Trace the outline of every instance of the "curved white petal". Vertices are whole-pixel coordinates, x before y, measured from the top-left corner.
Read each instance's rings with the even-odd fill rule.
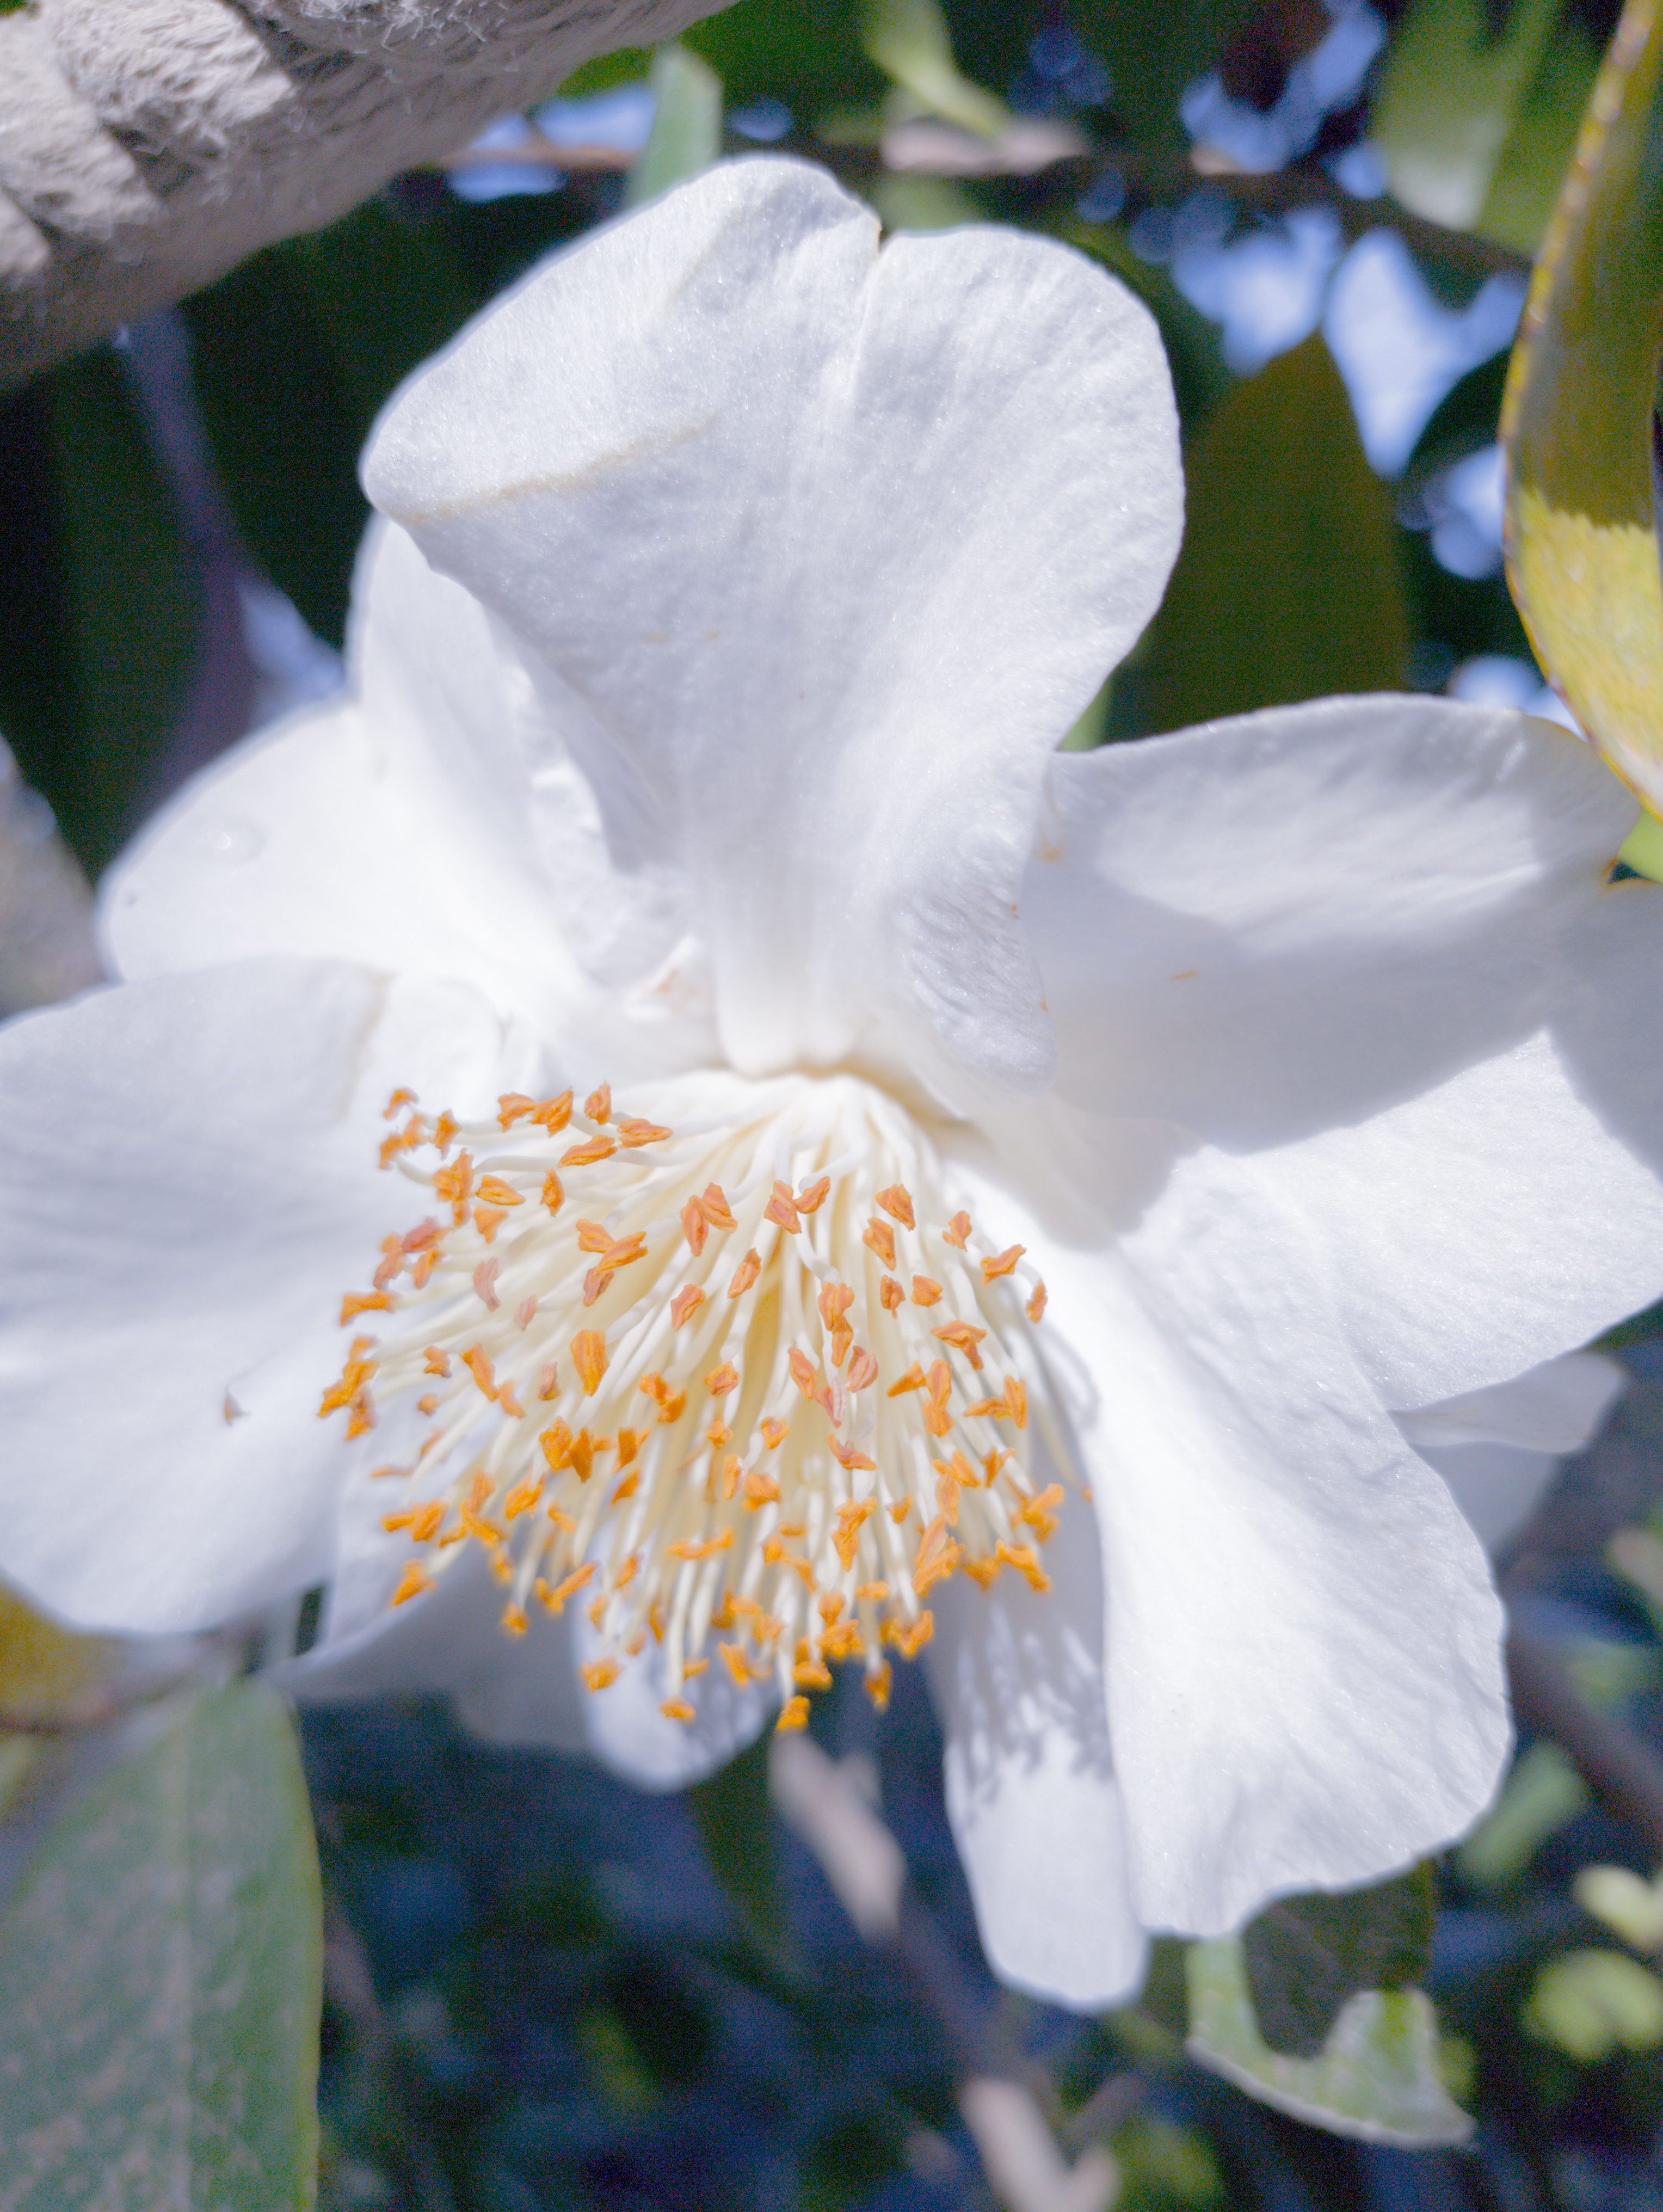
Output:
[[[588,787],[563,746],[560,702],[491,616],[458,585],[433,570],[405,533],[379,523],[368,534],[355,582],[351,696],[257,735],[191,783],[108,872],[100,892],[105,941],[121,974],[140,978],[274,953],[353,959],[389,972],[421,972],[468,981],[501,1009],[531,1021],[588,1079],[627,1080],[711,1058],[715,1040],[697,957],[675,959],[683,920],[661,884],[638,868],[612,868]]]
[[[1446,1481],[1464,1517],[1489,1550],[1496,1552],[1532,1515],[1566,1455],[1588,1443],[1628,1383],[1626,1370],[1615,1360],[1593,1352],[1566,1354],[1508,1381],[1397,1417],[1398,1428]]]
[[[1563,1454],[1581,1450],[1591,1439],[1628,1383],[1628,1373],[1618,1361],[1600,1353],[1581,1351],[1565,1354],[1502,1382],[1399,1415],[1398,1426],[1416,1448],[1494,1443],[1539,1453]]]
[[[1417,697],[1379,696],[1319,701],[1055,760],[1022,906],[1058,1031],[1059,1092],[1096,1110],[1166,1117],[1231,1150],[1258,1150],[1372,1115],[1529,1036],[1540,1024],[1569,930],[1607,896],[1607,871],[1635,817],[1634,801],[1589,750],[1562,730],[1514,713]]]
[[[1502,1443],[1469,1443],[1417,1448],[1421,1455],[1442,1477],[1469,1528],[1492,1554],[1531,1517],[1562,1463],[1560,1456]]]
[[[536,1066],[476,996],[456,987],[391,981],[346,964],[271,959],[101,991],[0,1029],[0,1107],[9,1134],[0,1168],[9,1255],[0,1281],[0,1416],[8,1441],[0,1471],[0,1573],[53,1611],[85,1626],[161,1632],[207,1626],[327,1575],[334,1555],[336,1505],[356,1459],[317,1408],[343,1356],[340,1297],[365,1281],[381,1239],[404,1208],[374,1165],[382,1104],[397,1083],[412,1081],[475,1111]]]
[[[1255,1165],[1204,1147],[1169,1126],[1107,1121],[1054,1105],[1002,1128],[1005,1158],[1026,1156],[1023,1194],[988,1180],[974,1200],[979,1217],[1023,1239],[1044,1271],[1052,1295],[1042,1328],[1090,1482],[1103,1544],[1107,1700],[1136,1913],[1144,1924],[1207,1935],[1231,1928],[1277,1892],[1351,1886],[1394,1869],[1462,1832],[1488,1802],[1508,1740],[1499,1655],[1501,1619],[1483,1554],[1438,1478],[1404,1442],[1339,1329],[1320,1248]]]
[[[948,1813],[973,1893],[984,1951],[1000,1979],[1052,2001],[1089,2010],[1121,2001],[1141,1983],[1147,1940],[1132,1906],[1121,1814],[1103,1695],[1102,1581],[1091,1507],[1071,1499],[1044,1555],[1053,1589],[1041,1596],[1009,1573],[984,1593],[957,1577],[933,1599],[938,1632],[926,1655],[932,1693],[946,1733],[944,1770]]]
[[[586,769],[615,842],[667,863],[691,885],[713,962],[725,1051],[745,1072],[860,1058],[1031,1088],[1049,1074],[1053,1042],[1015,907],[1046,756],[1153,611],[1178,541],[1181,498],[1171,388],[1154,325],[1129,295],[1077,255],[1034,238],[984,229],[894,240],[879,255],[876,219],[821,173],[775,159],[723,165],[540,269],[394,397],[363,464],[371,498],[513,625],[592,720]]]
[[[1388,698],[1321,702],[1055,763],[1052,811],[1023,896],[1059,1039],[1059,1091],[1101,1111],[1161,1114],[1233,1152],[1249,1153],[1299,1217],[1355,1356],[1388,1406],[1405,1410],[1502,1380],[1587,1340],[1663,1290],[1663,1058],[1653,1048],[1655,977],[1663,961],[1663,890],[1607,877],[1634,803],[1589,750],[1548,724],[1441,702]]]

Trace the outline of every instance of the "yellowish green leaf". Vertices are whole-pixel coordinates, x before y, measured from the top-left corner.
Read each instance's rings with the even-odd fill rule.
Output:
[[[1510,135],[1532,88],[1554,27],[1559,0],[1517,0],[1498,34],[1487,0],[1417,0],[1394,32],[1377,95],[1371,139],[1384,162],[1391,191],[1407,208],[1433,220],[1460,229],[1475,228],[1492,189]]]
[[[1655,814],[1643,812],[1618,853],[1617,859],[1636,874],[1663,882],[1663,823]]]
[[[650,82],[656,100],[651,133],[628,177],[626,204],[637,207],[717,161],[721,152],[723,94],[719,79],[706,63],[683,45],[672,44],[661,47],[654,57]]]
[[[1545,1838],[1580,1811],[1587,1801],[1587,1790],[1563,1753],[1552,1745],[1539,1741],[1518,1759],[1496,1803],[1460,1845],[1460,1855],[1465,1873],[1480,1887],[1494,1887],[1518,1875]]]
[[[1663,1948],[1663,1887],[1648,1882],[1626,1868],[1596,1864],[1582,1869],[1572,1887],[1575,1901],[1587,1911],[1603,1921],[1635,1949],[1649,1953]]]
[[[1663,119],[1657,103],[1663,39],[1657,0],[1630,0],[1601,70],[1573,166],[1551,222],[1509,372],[1502,429],[1508,462],[1507,535],[1508,581],[1537,653],[1594,744],[1654,812],[1663,807],[1663,592],[1654,510],[1652,440],[1663,307]]]
[[[1621,2048],[1641,2052],[1663,2044],[1663,1982],[1631,1957],[1611,1951],[1589,1949],[1569,1953],[1551,1960],[1540,1971],[1523,2014],[1526,2031],[1584,2063],[1599,2063]]]
[[[868,56],[923,108],[984,137],[998,137],[1010,120],[1007,111],[998,100],[963,76],[954,59],[948,29],[937,0],[868,0],[864,10],[861,42]]]
[[[108,1640],[76,1633],[46,1620],[18,1595],[0,1583],[0,1729],[8,1712],[30,1720],[50,1719],[102,1678],[112,1663],[115,1648]]]
[[[1187,1955],[1191,2030],[1187,2045],[1192,2057],[1264,2102],[1332,2132],[1378,2142],[1417,2148],[1463,2142],[1472,2133],[1472,2121],[1450,2100],[1442,2080],[1436,2016],[1424,1992],[1416,1989],[1363,1990],[1346,2001],[1319,2056],[1305,2058],[1278,2054],[1265,2045],[1255,2021],[1240,1938],[1231,1936],[1194,1944]]]

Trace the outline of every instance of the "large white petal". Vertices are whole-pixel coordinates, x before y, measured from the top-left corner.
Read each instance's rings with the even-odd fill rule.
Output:
[[[944,1772],[948,1812],[974,1897],[983,1948],[1001,1980],[1051,2000],[1088,2009],[1122,2001],[1142,1980],[1147,1942],[1132,1906],[1120,1799],[1102,1690],[1102,1584],[1091,1506],[1071,1499],[1045,1553],[1053,1589],[1041,1596],[1009,1573],[985,1593],[957,1577],[934,1598],[938,1632],[926,1654],[931,1687],[946,1735]]]
[[[618,838],[695,885],[728,1056],[747,1072],[862,1057],[1032,1087],[1049,1074],[1053,1041],[1015,908],[1046,755],[1153,611],[1180,534],[1180,486],[1170,386],[1155,327],[1131,296],[1078,256],[1031,237],[984,229],[894,240],[879,255],[876,219],[819,172],[773,159],[722,166],[539,270],[395,397],[365,456],[370,496],[534,647],[592,723],[583,767]]]
[[[1589,750],[1562,730],[1514,713],[1416,697],[1377,696],[1313,702],[1053,762],[1038,849],[1023,885],[1023,907],[1059,1032],[1059,1091],[1096,1110],[1168,1117],[1230,1149],[1255,1150],[1369,1116],[1530,1036],[1544,1017],[1566,933],[1607,896],[1606,873],[1635,817],[1634,802]]]
[[[333,1562],[337,1504],[349,1470],[374,1438],[349,1450],[318,1416],[319,1394],[340,1368],[342,1291],[365,1284],[382,1237],[410,1216],[375,1162],[382,1103],[399,1081],[476,1112],[537,1065],[475,995],[456,987],[391,981],[344,964],[271,959],[103,990],[0,1029],[0,1107],[9,1134],[0,1168],[8,1262],[0,1280],[0,1414],[8,1442],[0,1470],[0,1572],[54,1612],[86,1626],[161,1632],[205,1626],[325,1576]]]
[[[1338,1328],[1320,1253],[1298,1217],[1255,1169],[1167,1126],[1098,1120],[1054,1103],[999,1130],[1005,1162],[1023,1164],[1021,1195],[992,1164],[980,1188],[968,1156],[958,1164],[979,1218],[1023,1241],[1047,1275],[1052,1298],[1041,1327],[1090,1482],[1103,1543],[1108,1707],[1136,1913],[1146,1925],[1210,1934],[1232,1927],[1277,1892],[1348,1887],[1399,1867],[1465,1830],[1489,1799],[1507,1746],[1497,1606],[1481,1550],[1438,1478],[1400,1437]]]
[[[276,952],[353,959],[389,972],[417,971],[464,981],[561,1043],[576,1074],[620,1082],[712,1057],[715,1042],[697,958],[676,960],[682,919],[662,880],[626,854],[615,868],[587,784],[565,749],[555,688],[467,591],[433,570],[404,532],[381,523],[370,531],[355,580],[351,696],[257,735],[193,781],[109,872],[100,892],[106,942],[121,974],[145,977]]]
[[[1663,957],[1663,890],[1607,877],[1634,803],[1589,750],[1548,724],[1447,702],[1387,698],[1320,702],[1054,764],[1052,813],[1023,895],[1059,1038],[1059,1091],[1100,1110],[1161,1114],[1258,1163],[1302,1220],[1354,1353],[1389,1406],[1405,1410],[1504,1379],[1585,1340],[1663,1290],[1663,1056],[1654,1049],[1654,981]]]

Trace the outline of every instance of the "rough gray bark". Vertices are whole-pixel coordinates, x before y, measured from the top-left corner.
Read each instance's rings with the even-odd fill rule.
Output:
[[[495,117],[547,97],[582,62],[602,51],[670,37],[722,0],[36,0],[21,12],[0,15],[0,382],[13,382],[94,342],[121,322],[189,294],[264,245],[335,220],[402,169],[444,158]]]

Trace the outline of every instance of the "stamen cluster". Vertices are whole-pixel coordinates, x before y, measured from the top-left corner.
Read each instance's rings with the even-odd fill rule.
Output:
[[[873,1698],[888,1698],[890,1649],[912,1657],[932,1635],[932,1589],[961,1569],[985,1586],[1007,1568],[1047,1589],[1038,1547],[1055,1528],[1062,1486],[1035,1490],[1027,1468],[1034,1419],[1063,1467],[1034,1334],[1047,1294],[1020,1245],[998,1250],[942,1198],[940,1165],[919,1127],[893,1100],[856,1078],[794,1079],[723,1091],[715,1115],[681,1085],[677,1128],[616,1110],[605,1085],[583,1101],[505,1095],[495,1125],[422,1116],[408,1091],[394,1093],[381,1158],[430,1191],[434,1208],[411,1230],[386,1237],[371,1291],[346,1296],[341,1321],[398,1313],[396,1335],[357,1337],[319,1412],[345,1412],[349,1438],[376,1425],[378,1401],[411,1395],[428,1431],[412,1462],[374,1470],[405,1492],[382,1526],[415,1547],[391,1601],[416,1597],[463,1547],[482,1546],[507,1591],[503,1628],[523,1634],[530,1607],[586,1607],[599,1650],[583,1674],[598,1692],[653,1638],[662,1645],[666,1716],[693,1719],[685,1686],[714,1660],[739,1684],[773,1678],[785,1699],[782,1726],[804,1724],[808,1689],[830,1686],[829,1662],[859,1658]]]

